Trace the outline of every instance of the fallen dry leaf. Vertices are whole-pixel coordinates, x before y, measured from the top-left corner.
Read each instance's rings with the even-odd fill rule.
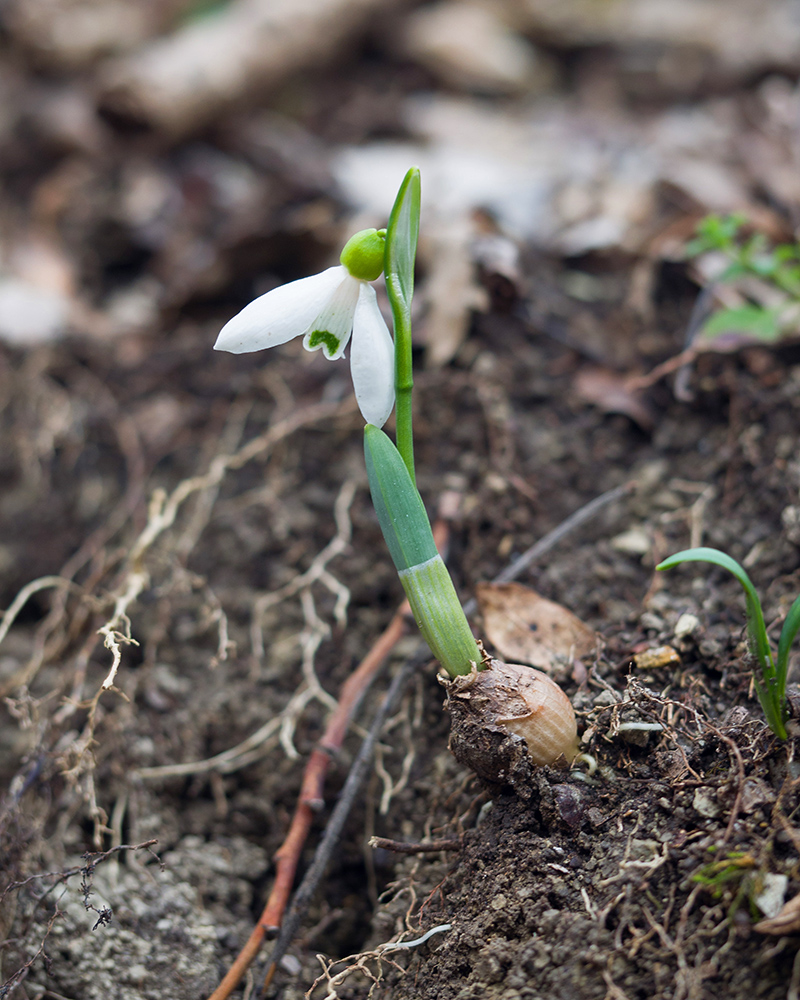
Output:
[[[476,586],[476,595],[484,624],[484,635],[508,662],[520,662],[548,670],[553,667],[557,658],[586,656],[594,650],[597,639],[596,634],[566,608],[541,596],[532,589],[516,583],[497,584],[481,583]]]
[[[597,406],[606,413],[618,413],[629,417],[645,431],[652,431],[655,423],[654,414],[643,398],[642,392],[630,388],[627,376],[609,369],[592,366],[583,369],[576,375],[573,386],[578,397]]]
[[[762,920],[754,925],[754,931],[775,935],[785,935],[800,930],[800,893],[787,902],[776,916]]]

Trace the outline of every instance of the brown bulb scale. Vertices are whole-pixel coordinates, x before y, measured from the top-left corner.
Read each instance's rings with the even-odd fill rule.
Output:
[[[575,715],[568,697],[549,676],[533,668],[492,659],[486,665],[486,669],[445,682],[452,721],[450,747],[456,758],[474,770],[478,775],[491,782],[516,784],[531,765],[552,765],[560,761],[570,764],[578,753],[577,726]]]

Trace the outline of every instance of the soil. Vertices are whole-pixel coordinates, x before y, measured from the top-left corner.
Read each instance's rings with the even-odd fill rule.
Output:
[[[562,664],[553,674],[573,702],[592,767],[531,769],[514,786],[485,784],[452,758],[435,663],[418,672],[383,738],[368,788],[351,813],[340,849],[271,987],[272,997],[607,1000],[796,997],[800,994],[799,927],[771,935],[754,926],[800,892],[800,780],[795,737],[782,743],[769,732],[752,691],[740,587],[725,573],[699,564],[655,575],[660,559],[692,543],[715,546],[743,562],[757,586],[773,638],[800,588],[800,349],[795,345],[698,356],[683,373],[682,393],[669,378],[593,406],[576,388],[602,355],[615,375],[644,372],[679,354],[697,291],[684,265],[619,252],[568,259],[554,253],[523,257],[518,284],[483,275],[490,301],[447,367],[426,369],[420,348],[415,393],[418,481],[430,511],[448,495],[450,569],[462,598],[602,492],[632,481],[631,490],[535,561],[520,581],[568,608],[601,636],[595,655]],[[143,1000],[195,1000],[213,991],[259,916],[299,790],[303,769],[341,685],[392,617],[403,596],[370,504],[348,367],[303,353],[298,342],[266,355],[214,355],[210,347],[222,322],[247,300],[264,271],[280,281],[324,266],[339,202],[276,171],[263,212],[270,234],[232,249],[204,218],[235,266],[211,291],[174,291],[151,328],[112,338],[92,327],[39,346],[1,346],[0,602],[7,608],[31,581],[58,575],[29,592],[0,647],[0,732],[2,997]],[[168,152],[116,121],[111,159],[74,184],[63,240],[74,249],[81,292],[99,310],[116,287],[151,273],[152,257],[115,227],[112,191],[133,155],[196,182],[219,135]],[[420,646],[410,634],[397,647],[367,698],[336,762],[301,867],[305,869],[388,679]],[[23,202],[64,167],[62,154],[23,132],[8,177]],[[304,122],[324,136],[327,109],[360,88],[335,67],[306,84]],[[453,838],[454,850],[404,855],[366,846],[373,834],[409,843]],[[396,128],[396,94],[374,104],[355,140]],[[562,290],[577,268],[611,291],[596,302],[572,300]],[[98,636],[124,594],[133,594],[110,635]],[[419,73],[400,65],[392,78],[407,89],[420,85]],[[648,310],[634,304],[643,266],[648,267]],[[365,80],[380,77],[367,44],[359,57]],[[254,996],[262,972],[256,967],[236,996]],[[117,645],[121,660],[111,688],[101,691]],[[665,647],[649,664],[636,656]]]

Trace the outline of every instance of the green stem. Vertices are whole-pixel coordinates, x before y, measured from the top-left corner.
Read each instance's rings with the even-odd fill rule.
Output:
[[[395,352],[396,432],[396,443],[413,483],[416,485],[415,478],[414,447],[412,422],[413,418],[412,398],[413,384],[411,337],[411,325],[406,320],[403,310],[394,311]]]

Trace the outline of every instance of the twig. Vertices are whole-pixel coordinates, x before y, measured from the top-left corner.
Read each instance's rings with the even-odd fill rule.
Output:
[[[516,579],[535,561],[552,548],[567,535],[597,515],[603,508],[633,491],[636,486],[636,481],[629,481],[596,497],[568,517],[558,526],[543,537],[511,563],[493,579],[492,583],[505,583]],[[464,606],[465,613],[471,616],[477,609],[477,601],[473,597]]]
[[[463,845],[459,839],[443,839],[425,843],[401,842],[386,838],[374,836],[369,840],[369,847],[385,849],[397,853],[409,854],[432,853],[443,851],[460,851]]]
[[[323,736],[309,758],[294,816],[287,836],[276,854],[276,872],[273,887],[263,912],[250,937],[220,984],[209,1000],[225,1000],[234,990],[260,950],[268,932],[273,932],[281,925],[302,849],[315,814],[322,807],[324,782],[330,762],[342,744],[351,718],[374,677],[407,628],[409,609],[405,601],[380,637],[356,670],[344,684],[335,710],[331,715]]]
[[[267,972],[264,983],[264,991],[269,986],[280,960],[288,949],[322,878],[335,849],[353,803],[360,790],[369,770],[374,750],[384,724],[398,705],[411,678],[416,670],[427,658],[427,650],[407,661],[394,679],[353,764],[310,867],[295,894],[292,904],[283,921],[280,932],[267,964]]]
[[[653,385],[677,369],[683,369],[693,361],[701,351],[695,346],[690,346],[677,355],[670,358],[658,365],[645,375],[633,376],[626,380],[625,386],[630,392],[640,391]]]

